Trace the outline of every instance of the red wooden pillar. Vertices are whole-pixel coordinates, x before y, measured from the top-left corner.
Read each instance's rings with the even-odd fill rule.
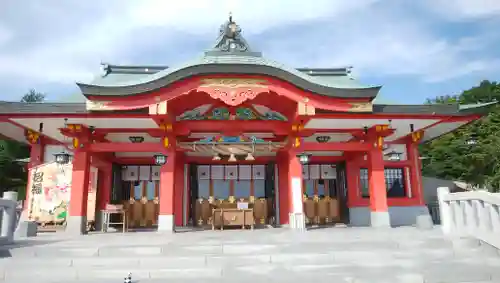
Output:
[[[370,211],[371,227],[390,227],[390,220],[387,201],[387,191],[385,182],[383,153],[381,149],[375,148],[368,152],[368,168],[370,203]]]
[[[278,199],[279,197],[279,217],[280,225],[289,224],[289,212],[290,210],[288,202],[289,189],[288,174],[288,154],[285,152],[279,152],[277,156],[278,178],[279,194]]]
[[[291,151],[292,152],[288,152],[287,160],[288,170],[288,190],[289,222],[290,228],[302,230],[305,229],[305,218],[303,208],[303,192],[302,165],[299,161],[298,157],[296,156],[295,152]]]
[[[111,196],[112,182],[113,174],[111,165],[110,163],[109,168],[103,169],[99,169],[98,178],[98,195],[99,203],[98,207],[99,211],[102,210],[106,209],[106,205],[110,203]]]
[[[159,208],[158,227],[158,231],[174,231],[174,210],[175,188],[176,155],[177,155],[175,151],[169,152],[166,164],[161,167],[160,172],[159,199]]]
[[[410,162],[410,180],[411,198],[416,200],[419,205],[425,205],[425,201],[423,195],[422,180],[421,167],[421,163],[419,159],[418,144],[414,143],[410,141],[406,144],[408,161]]]
[[[74,152],[72,175],[72,182],[69,206],[69,215],[67,218],[66,232],[73,234],[85,234],[86,232],[88,191],[89,184],[90,164],[90,153],[78,150]]]
[[[28,178],[26,187],[25,200],[23,204],[23,212],[22,219],[28,220],[30,216],[30,211],[29,211],[31,207],[30,202],[30,198],[32,182],[31,183],[33,168],[42,164],[43,164],[45,147],[43,142],[43,138],[41,136],[38,144],[31,144],[30,153],[30,160],[27,167],[28,174]]]
[[[175,160],[175,177],[174,175],[175,182],[174,187],[175,185],[174,192],[174,201],[173,206],[174,204],[175,226],[183,226],[183,207],[184,185],[184,153],[177,152]]]
[[[361,195],[359,183],[359,172],[360,170],[359,165],[359,161],[360,157],[358,156],[350,155],[350,158],[346,160],[346,179],[348,194],[348,198],[347,203],[348,207],[353,207],[361,199]]]

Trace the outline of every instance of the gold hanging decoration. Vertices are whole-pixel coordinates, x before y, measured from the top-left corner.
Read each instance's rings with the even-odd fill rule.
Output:
[[[169,139],[168,137],[164,137],[163,140],[163,145],[165,148],[169,148],[170,146]]]
[[[74,149],[78,149],[80,147],[80,143],[78,138],[73,138],[72,144]]]
[[[295,137],[295,139],[293,145],[293,146],[297,148],[298,147],[300,147],[301,142],[299,137]]]

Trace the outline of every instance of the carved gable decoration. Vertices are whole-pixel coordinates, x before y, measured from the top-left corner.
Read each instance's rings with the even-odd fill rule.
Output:
[[[266,84],[265,80],[256,79],[222,78],[215,78],[211,79],[204,79],[201,84],[197,89],[197,91],[208,93],[211,98],[220,100],[230,106],[237,106],[248,100],[252,100],[258,95],[262,93],[269,93],[269,88]]]
[[[232,108],[228,107],[213,107],[209,104],[206,104],[187,111],[177,117],[177,121],[196,120],[263,120],[288,121],[287,117],[280,113],[273,110],[266,106],[253,104],[253,105],[246,107],[236,107]]]

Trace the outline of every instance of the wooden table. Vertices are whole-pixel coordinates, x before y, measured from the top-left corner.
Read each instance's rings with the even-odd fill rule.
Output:
[[[217,208],[212,210],[212,230],[215,230],[215,227],[220,227],[221,230],[223,230],[225,226],[241,226],[242,229],[245,229],[246,226],[250,226],[253,231],[254,227],[254,216],[253,209],[248,209],[226,208]]]
[[[115,224],[122,225],[122,232],[125,233],[128,229],[127,219],[127,215],[126,211],[122,209],[120,210],[113,209],[110,209],[106,210],[101,210],[103,219],[102,220],[102,230],[103,232],[107,232],[109,228],[109,226]],[[122,222],[112,222],[111,223],[110,218],[112,214],[121,214],[122,216]]]

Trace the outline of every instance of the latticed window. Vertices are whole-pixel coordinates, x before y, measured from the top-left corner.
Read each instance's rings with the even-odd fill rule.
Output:
[[[385,168],[384,173],[387,192],[387,197],[406,197],[406,191],[404,177],[404,168]],[[368,169],[364,168],[360,168],[360,186],[362,197],[366,198],[369,197],[369,184]]]

